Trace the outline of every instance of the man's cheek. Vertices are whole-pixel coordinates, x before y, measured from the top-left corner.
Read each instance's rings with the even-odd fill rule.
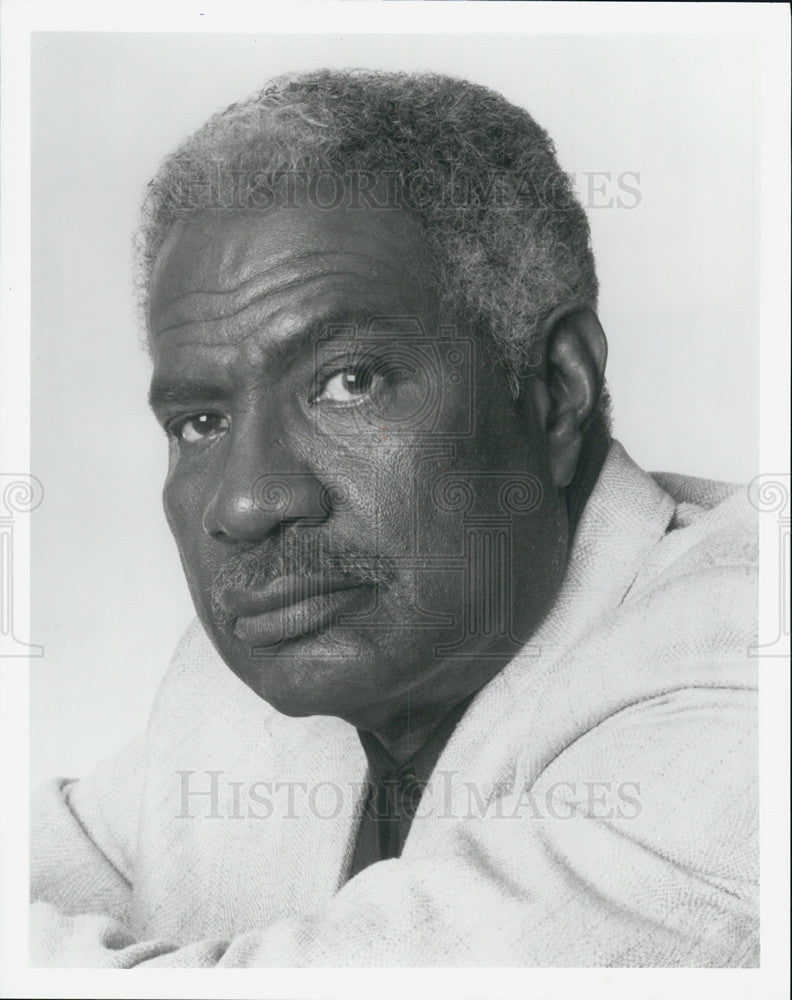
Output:
[[[203,492],[198,482],[190,480],[171,472],[166,481],[162,494],[163,506],[168,525],[181,551],[195,541],[197,536],[203,533]]]
[[[414,476],[409,453],[402,447],[382,445],[363,448],[364,442],[357,442],[360,446],[357,450],[345,449],[324,456],[323,472],[318,475],[330,487],[335,517],[353,518],[361,524],[372,525],[380,529],[389,524],[393,525],[403,518],[408,517],[413,502],[412,487]]]

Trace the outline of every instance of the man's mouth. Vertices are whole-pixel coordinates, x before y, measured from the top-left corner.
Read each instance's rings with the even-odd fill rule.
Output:
[[[254,645],[272,645],[285,640],[323,631],[333,623],[341,612],[363,611],[370,601],[370,583],[344,574],[318,574],[283,575],[261,587],[234,588],[225,593],[221,603],[233,620],[233,633],[239,640]]]

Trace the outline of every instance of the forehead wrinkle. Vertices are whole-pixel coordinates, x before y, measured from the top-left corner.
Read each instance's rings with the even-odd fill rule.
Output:
[[[165,314],[161,322],[167,324],[154,331],[155,335],[195,322],[229,319],[238,315],[250,306],[265,301],[268,296],[276,296],[325,277],[349,276],[370,280],[375,278],[391,285],[399,284],[398,278],[387,273],[394,271],[394,261],[365,254],[330,251],[317,251],[309,254],[293,255],[227,289],[199,289],[189,290],[155,308]],[[301,261],[314,260],[323,257],[331,258],[334,266],[319,266],[311,273],[290,274],[283,279],[278,273]],[[179,315],[185,305],[194,315],[181,322],[168,323],[169,314]],[[421,290],[423,285],[418,275]]]
[[[280,294],[287,292],[296,286],[304,286],[310,284],[312,279],[301,278],[251,300],[234,311],[217,314],[213,312],[204,318],[191,318],[165,326],[152,333],[156,337],[190,327],[198,328],[209,324],[226,321],[237,318],[265,302],[269,298],[273,298]],[[344,274],[348,272],[328,272],[327,274],[319,275],[316,279],[337,274]],[[192,343],[200,344],[198,340]],[[249,335],[244,334],[241,339]],[[275,314],[282,310],[276,310]]]
[[[233,364],[241,361],[245,368],[263,370],[264,366],[280,366],[290,358],[314,347],[318,343],[328,344],[349,337],[349,326],[368,329],[370,323],[378,318],[378,313],[339,304],[300,315],[285,307],[269,317],[270,322],[278,322],[280,328],[275,338],[260,339],[261,323],[254,323],[246,330],[237,329],[234,335],[220,342],[211,336],[207,339],[199,339],[195,335],[174,334],[168,341],[168,351],[175,357],[195,356],[196,350],[208,349],[208,359],[213,366],[220,364],[223,371],[228,372]]]
[[[181,330],[193,329],[195,334],[188,333],[183,340],[171,341],[171,347],[175,349],[205,347],[216,350],[237,347],[261,333],[265,323],[270,327],[274,324],[284,325],[283,321],[293,319],[276,337],[289,339],[300,330],[299,310],[295,312],[290,302],[282,303],[279,308],[269,310],[265,317],[261,317],[255,308],[260,305],[260,300],[256,300],[229,316],[203,320],[188,320],[157,331],[152,336],[157,339],[176,334]],[[307,329],[311,336],[317,335],[315,327],[323,325],[348,322],[346,318],[352,315],[377,315],[381,310],[351,307],[335,304],[324,310],[310,310],[307,321]],[[222,338],[217,339],[217,329],[212,323],[226,323],[230,320],[236,320],[234,328],[224,331]],[[200,328],[208,328],[209,336],[205,339],[200,339]]]
[[[293,312],[292,304],[287,302],[271,309],[270,314],[262,318],[255,310],[268,300],[277,299],[296,287],[307,288],[315,282],[328,277],[348,277],[349,271],[328,271],[311,278],[301,277],[264,294],[233,311],[218,315],[214,313],[204,318],[191,318],[152,330],[152,337],[157,338],[187,328],[199,329],[215,323],[223,323],[231,320],[248,319],[247,314],[253,313],[254,328],[247,333],[242,333],[237,327],[237,336],[228,343],[244,339],[261,328],[261,322],[270,322],[283,312]],[[397,281],[390,279],[387,283],[388,288],[399,289],[403,286]],[[331,290],[336,293],[337,288]]]
[[[230,294],[242,291],[251,284],[259,281],[265,276],[278,271],[288,265],[301,263],[305,261],[311,262],[319,258],[330,256],[338,260],[360,261],[364,263],[384,265],[386,267],[392,267],[394,260],[382,257],[378,257],[370,253],[361,253],[333,248],[329,248],[325,250],[313,250],[300,253],[288,253],[278,257],[274,257],[267,265],[266,271],[258,271],[242,278],[238,284],[229,284],[216,289],[201,288],[194,291],[210,294]]]

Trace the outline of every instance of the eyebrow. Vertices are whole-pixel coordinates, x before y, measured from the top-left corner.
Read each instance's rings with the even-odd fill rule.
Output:
[[[284,355],[300,351],[323,342],[330,343],[350,334],[352,328],[355,336],[366,332],[372,322],[386,319],[384,315],[346,311],[331,312],[310,322],[307,326],[295,332],[280,343],[271,346],[267,352],[273,361]],[[228,395],[228,385],[199,378],[186,377],[172,380],[167,378],[153,379],[148,394],[149,405],[154,409],[170,405],[202,404]]]
[[[149,405],[153,408],[170,404],[177,404],[196,403],[213,400],[226,394],[227,389],[213,382],[192,378],[173,380],[153,380],[149,391],[148,398]]]
[[[348,310],[335,310],[313,320],[305,327],[296,332],[280,345],[276,345],[276,350],[287,350],[294,345],[305,346],[313,345],[324,340],[330,341],[335,340],[344,335],[349,335],[351,327],[355,334],[365,333],[376,318],[374,314],[356,312]]]

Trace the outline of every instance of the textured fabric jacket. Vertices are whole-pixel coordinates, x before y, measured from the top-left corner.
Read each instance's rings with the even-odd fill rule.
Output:
[[[186,631],[159,690],[145,737],[81,781],[51,781],[34,799],[32,846],[32,961],[37,964],[118,967],[142,965],[187,966],[499,965],[532,966],[746,966],[758,964],[758,863],[755,664],[747,650],[756,640],[755,532],[746,490],[677,476],[648,476],[614,443],[579,525],[563,588],[532,643],[476,695],[441,756],[399,859],[379,862],[347,881],[365,780],[365,758],[354,728],[336,718],[285,718],[253,694],[224,666],[197,622]]]

